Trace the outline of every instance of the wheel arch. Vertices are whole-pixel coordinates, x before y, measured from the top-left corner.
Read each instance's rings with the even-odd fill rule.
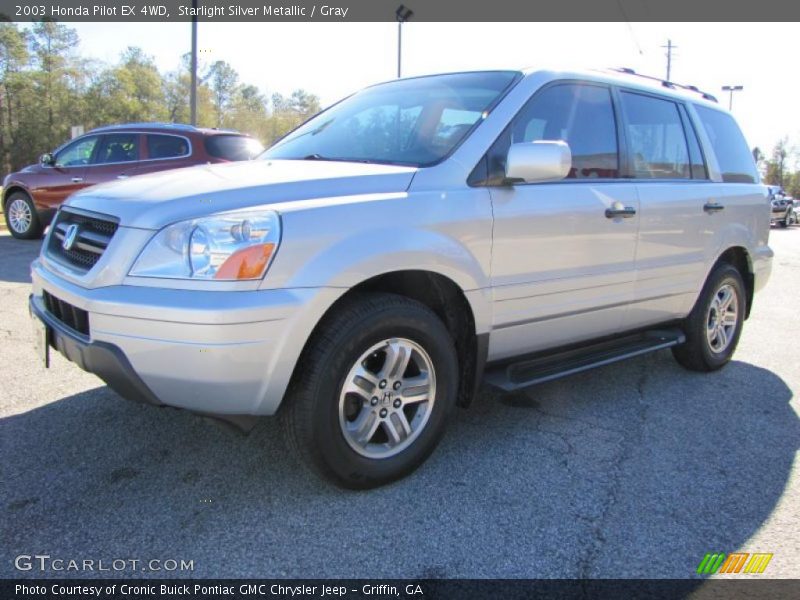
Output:
[[[475,394],[481,378],[488,353],[488,333],[477,333],[480,327],[476,327],[476,312],[482,309],[474,306],[467,294],[456,282],[442,274],[426,270],[409,269],[383,273],[366,279],[352,287],[331,304],[316,324],[305,343],[300,356],[304,354],[325,322],[338,308],[358,294],[381,293],[397,294],[417,301],[431,309],[442,321],[452,336],[458,357],[460,377],[457,403],[461,406],[468,406]],[[297,375],[293,372],[292,379]]]
[[[739,272],[745,284],[746,304],[745,319],[749,318],[754,296],[755,281],[752,257],[746,248],[742,246],[731,246],[721,253],[715,262],[712,269],[721,263],[728,263],[735,267]]]
[[[13,183],[3,190],[2,199],[2,210],[5,211],[6,206],[8,198],[15,192],[22,192],[26,194],[32,200],[34,200],[29,190],[23,186],[17,183]]]

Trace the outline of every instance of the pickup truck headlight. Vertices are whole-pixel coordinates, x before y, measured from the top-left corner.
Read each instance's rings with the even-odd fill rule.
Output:
[[[260,279],[267,270],[280,242],[280,218],[276,212],[266,210],[223,213],[202,218],[175,223],[159,231],[147,244],[128,275],[144,277],[202,280],[245,280]]]

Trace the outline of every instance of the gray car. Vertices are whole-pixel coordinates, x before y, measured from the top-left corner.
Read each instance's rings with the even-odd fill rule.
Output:
[[[751,155],[735,120],[706,93],[626,72],[533,70],[460,73],[399,80],[367,88],[324,111],[279,141],[255,161],[175,170],[94,187],[73,195],[58,212],[32,270],[31,308],[44,362],[53,348],[128,398],[214,416],[248,429],[258,416],[280,414],[291,446],[316,470],[346,488],[368,488],[408,475],[433,451],[455,406],[468,406],[480,382],[512,390],[667,347],[684,367],[698,371],[718,370],[731,359],[755,294],[769,279],[772,253],[768,245],[770,210]]]

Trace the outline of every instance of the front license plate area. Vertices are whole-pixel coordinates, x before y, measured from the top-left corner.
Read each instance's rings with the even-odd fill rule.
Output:
[[[48,326],[38,318],[34,317],[33,319],[34,327],[34,341],[37,354],[45,368],[49,368],[49,356],[51,333]]]

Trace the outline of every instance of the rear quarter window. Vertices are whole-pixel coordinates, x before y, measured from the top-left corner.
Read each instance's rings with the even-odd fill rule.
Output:
[[[695,109],[710,140],[713,151],[717,158],[723,181],[735,183],[756,183],[759,178],[753,158],[743,134],[732,116],[724,112],[703,106],[695,105]]]
[[[257,140],[249,137],[237,135],[212,135],[205,137],[204,141],[206,152],[213,157],[231,161],[251,160],[256,156],[262,153],[264,149],[263,145]]]

